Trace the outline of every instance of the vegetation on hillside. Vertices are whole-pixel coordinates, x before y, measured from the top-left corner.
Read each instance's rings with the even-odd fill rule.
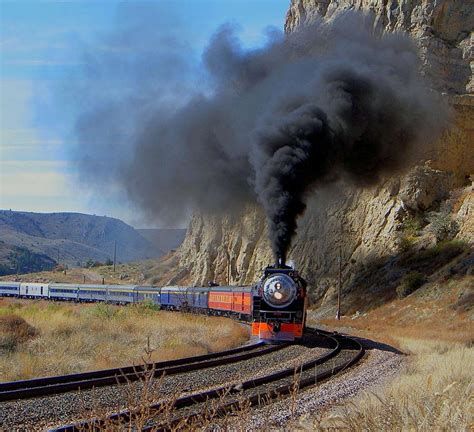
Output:
[[[365,263],[361,263],[355,268],[353,277],[349,285],[343,289],[344,300],[342,313],[346,315],[373,309],[397,298],[402,298],[411,294],[427,283],[432,283],[458,277],[462,278],[470,273],[474,267],[474,250],[468,244],[456,239],[442,241],[430,247],[415,247],[412,243],[395,255],[381,257]]]
[[[13,250],[9,253],[5,262],[0,264],[0,276],[21,273],[27,273],[52,270],[56,266],[56,262],[46,255],[34,253],[24,247],[13,247]]]

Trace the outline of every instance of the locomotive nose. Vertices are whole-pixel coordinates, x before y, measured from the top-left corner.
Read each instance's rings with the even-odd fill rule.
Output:
[[[267,303],[275,307],[285,307],[295,300],[297,292],[296,285],[292,278],[284,274],[278,274],[270,277],[265,281],[263,293],[265,299]]]

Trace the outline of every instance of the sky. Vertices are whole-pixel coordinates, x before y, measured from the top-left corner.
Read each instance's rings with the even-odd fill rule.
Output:
[[[120,20],[133,20],[133,9],[151,8],[157,15],[157,24],[177,34],[181,42],[190,48],[198,61],[211,35],[224,23],[238,24],[240,31],[240,37],[245,47],[260,46],[265,40],[265,31],[270,25],[282,29],[289,0],[192,0],[156,1],[76,0],[53,1],[37,0],[0,1],[0,208],[22,211],[47,212],[78,212],[116,217],[137,227],[164,226],[158,221],[143,220],[138,209],[128,202],[118,187],[101,194],[80,178],[71,148],[75,138],[73,129],[77,114],[65,100],[56,94],[70,81],[77,79],[85,71],[84,53],[104,51],[112,47],[103,45],[107,35],[112,33]]]

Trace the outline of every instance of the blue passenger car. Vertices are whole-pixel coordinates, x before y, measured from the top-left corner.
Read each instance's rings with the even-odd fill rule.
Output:
[[[160,302],[163,309],[177,310],[188,309],[204,309],[208,307],[208,288],[200,287],[184,287],[170,286],[161,288]]]
[[[187,289],[187,299],[188,305],[194,309],[208,309],[208,299],[209,289],[204,287],[191,287]]]
[[[20,288],[20,283],[18,282],[0,282],[0,296],[8,296],[17,297],[19,296]]]
[[[135,286],[134,290],[135,294],[135,302],[141,302],[146,300],[151,301],[156,304],[160,304],[160,293],[161,289],[157,287],[149,286]]]
[[[160,298],[162,309],[177,310],[184,308],[187,304],[187,288],[183,287],[173,286],[169,286],[161,288],[161,294]]]
[[[56,300],[62,300],[77,301],[78,297],[79,285],[70,284],[62,283],[54,283],[50,284],[49,295],[51,299]]]
[[[107,289],[105,285],[80,285],[78,292],[78,300],[81,301],[91,302],[96,301],[107,301]]]
[[[134,303],[134,290],[135,286],[131,285],[106,285],[107,293],[107,301],[112,303],[123,304]]]

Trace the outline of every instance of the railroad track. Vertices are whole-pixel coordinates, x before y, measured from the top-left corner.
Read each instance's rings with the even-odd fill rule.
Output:
[[[261,342],[225,351],[170,361],[96,371],[26,380],[0,383],[0,402],[48,396],[68,392],[128,383],[144,379],[147,375],[152,374],[154,378],[188,372],[241,361],[254,357],[261,356],[282,349],[286,345],[269,346]]]
[[[348,368],[359,361],[364,354],[364,349],[358,341],[349,337],[310,329],[309,333],[311,337],[323,340],[330,349],[322,355],[307,359],[300,363],[268,374],[229,385],[223,385],[204,391],[191,393],[177,398],[171,401],[171,416],[169,412],[170,402],[166,400],[146,406],[146,414],[148,419],[139,429],[147,431],[159,431],[194,428],[199,426],[201,421],[221,418],[230,412],[237,411],[244,401],[247,406],[257,407],[294,392],[296,386],[298,390],[318,383]],[[143,406],[139,412],[124,410],[104,418],[95,418],[80,422],[51,429],[57,432],[70,432],[82,430],[97,430],[123,427],[132,425],[136,417],[143,414]],[[166,421],[161,417],[167,409]],[[209,403],[214,403],[210,413],[209,409]]]

